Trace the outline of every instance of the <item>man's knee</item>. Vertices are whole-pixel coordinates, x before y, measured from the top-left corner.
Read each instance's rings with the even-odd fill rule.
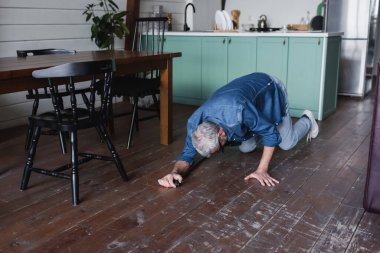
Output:
[[[279,146],[282,150],[288,150],[292,149],[295,145],[295,143],[292,143],[288,142],[286,143],[280,143]]]
[[[239,145],[239,150],[243,153],[247,153],[251,152],[255,149],[257,144],[256,143],[256,139],[253,137],[241,143],[240,147]]]
[[[253,151],[256,147],[251,148],[253,147],[249,147],[243,146],[243,148],[240,144],[239,148],[240,152],[244,153],[248,153]]]

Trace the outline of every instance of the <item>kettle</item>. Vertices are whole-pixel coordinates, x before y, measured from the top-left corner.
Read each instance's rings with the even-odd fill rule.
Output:
[[[267,18],[266,15],[261,15],[258,22],[258,28],[261,29],[265,29],[267,28],[267,24],[266,22]]]

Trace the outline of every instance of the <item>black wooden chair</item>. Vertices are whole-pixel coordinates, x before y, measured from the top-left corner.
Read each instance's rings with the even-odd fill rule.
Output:
[[[63,54],[76,54],[75,50],[58,49],[52,48],[47,49],[25,50],[17,50],[17,56],[24,58],[30,56],[42,55]],[[32,110],[32,116],[37,114],[39,103],[41,99],[47,99],[51,100],[51,95],[47,88],[40,89],[30,89],[27,94],[25,98],[34,100]],[[65,90],[59,90],[58,86],[54,87],[54,88],[59,96],[59,102],[60,106],[63,106],[63,97],[70,95],[67,85],[65,85]],[[28,150],[31,142],[32,126],[29,126],[25,142],[25,150]],[[88,104],[88,99],[86,95],[89,91],[89,89],[77,89],[76,93],[81,95],[83,99],[84,103]],[[62,152],[64,155],[66,152],[66,144],[65,139],[62,133],[58,133],[59,135]],[[55,132],[47,131],[42,131],[41,134],[56,134]]]
[[[21,185],[21,191],[26,189],[30,178],[31,172],[35,172],[51,176],[63,178],[71,180],[72,192],[72,204],[76,206],[79,202],[79,186],[78,165],[93,159],[114,162],[123,180],[128,179],[118,155],[110,139],[105,125],[108,119],[108,114],[112,99],[110,91],[111,87],[112,71],[112,61],[83,62],[69,63],[41,70],[37,70],[33,72],[33,77],[38,78],[47,78],[49,90],[52,100],[54,110],[39,114],[30,116],[29,119],[33,134],[32,139],[24,169]],[[71,146],[71,163],[59,167],[52,170],[33,167],[33,164],[42,127],[43,128],[69,133]],[[77,130],[91,128],[93,127],[96,129],[98,133],[109,149],[111,156],[106,156],[89,153],[78,153],[78,149]],[[88,108],[78,108],[77,104],[74,78],[85,77],[91,79],[89,87],[90,92]],[[66,108],[62,108],[59,101],[60,97],[55,88],[56,84],[61,82],[64,78],[69,87],[71,104]],[[97,80],[104,80],[103,89],[103,98],[101,102],[100,108],[95,108],[95,103],[96,91],[94,87]],[[63,173],[67,169],[71,169],[71,173]],[[83,158],[78,160],[78,155]]]
[[[128,150],[131,144],[134,126],[137,132],[139,130],[138,121],[149,119],[153,117],[159,117],[160,112],[159,109],[159,103],[156,95],[159,94],[160,78],[160,71],[155,69],[150,71],[136,74],[132,76],[118,77],[114,79],[113,87],[112,88],[114,96],[122,96],[126,98],[131,98],[131,102],[133,106],[127,145]],[[150,18],[137,18],[136,21],[132,47],[132,51],[137,51],[139,52],[144,51],[157,53],[161,53],[163,50],[165,29],[167,21],[167,17],[154,17]],[[156,114],[152,116],[142,117],[138,117],[138,109],[144,109],[143,107],[139,107],[138,104],[139,98],[142,98],[146,96],[151,96]],[[115,114],[112,116],[116,117],[131,113],[132,112],[120,114]]]

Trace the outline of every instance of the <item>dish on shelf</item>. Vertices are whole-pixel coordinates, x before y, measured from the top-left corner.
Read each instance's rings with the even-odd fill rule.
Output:
[[[227,22],[224,15],[222,11],[218,10],[217,10],[215,14],[215,27],[216,25],[215,29],[218,30],[226,30],[228,25],[227,26]]]
[[[233,25],[232,20],[230,16],[226,10],[223,10],[222,12],[225,18],[227,25],[226,29],[224,30],[233,30]]]

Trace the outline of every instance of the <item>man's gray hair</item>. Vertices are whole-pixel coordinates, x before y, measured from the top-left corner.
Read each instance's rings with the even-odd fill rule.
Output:
[[[210,157],[211,153],[211,151],[220,149],[219,148],[219,137],[218,139],[219,126],[211,122],[204,122],[199,125],[192,135],[192,143],[195,148],[198,152],[198,153],[204,157]]]

